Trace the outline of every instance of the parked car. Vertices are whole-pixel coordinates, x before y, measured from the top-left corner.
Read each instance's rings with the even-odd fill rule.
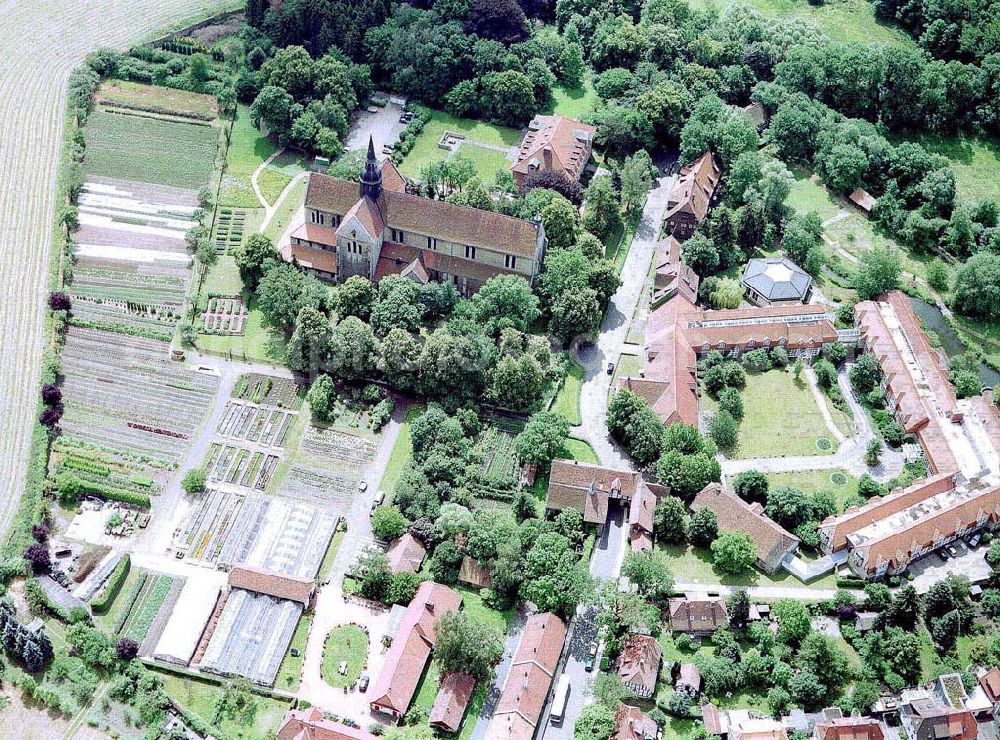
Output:
[[[938,553],[942,560],[946,561],[950,559],[950,555],[946,548],[941,548]]]
[[[976,548],[980,543],[982,539],[981,533],[977,533],[972,536],[968,543],[971,548]]]
[[[591,642],[584,664],[585,666],[585,670],[589,672],[593,670],[598,650],[598,643],[596,640]]]
[[[946,547],[946,548],[948,552],[953,558],[958,556],[959,554],[958,550],[954,547],[955,546],[950,545]]]
[[[363,492],[367,490],[368,485],[366,480],[360,480],[358,486],[360,491]]]
[[[607,374],[611,376],[614,372],[615,368],[615,363],[613,362],[609,362],[607,366]]]
[[[366,673],[362,673],[359,678],[359,689],[362,693],[366,691],[369,685],[369,677]]]
[[[383,503],[385,499],[385,492],[379,489],[373,498],[371,508],[371,513],[374,513],[375,509]]]

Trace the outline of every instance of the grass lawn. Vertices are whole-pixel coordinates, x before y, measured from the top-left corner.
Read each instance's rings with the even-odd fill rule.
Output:
[[[615,367],[609,392],[609,397],[618,389],[618,379],[633,376],[637,376],[642,367],[642,360],[639,355],[628,353],[621,353]]]
[[[704,548],[694,548],[688,545],[667,545],[657,544],[656,548],[667,555],[667,563],[677,582],[703,584],[747,587],[756,586],[784,585],[808,588],[836,588],[836,575],[829,574],[805,584],[786,571],[781,570],[772,577],[755,569],[747,574],[735,576],[718,572],[712,564],[711,552]]]
[[[400,429],[378,489],[385,491],[387,502],[391,502],[396,483],[407,464],[412,454],[412,446],[410,424],[423,413],[424,409],[422,405],[411,406],[407,411],[405,419]]]
[[[963,134],[945,136],[927,133],[906,138],[920,144],[929,151],[946,157],[955,173],[958,196],[965,201],[974,201],[986,198],[1000,202],[1000,141],[992,138]]]
[[[840,206],[829,194],[824,186],[811,180],[809,174],[797,168],[794,172],[795,178],[785,202],[789,206],[799,215],[803,215],[814,210],[824,222],[835,216],[840,211]]]
[[[295,212],[304,204],[308,178],[302,178],[288,191],[279,206],[275,209],[271,220],[263,233],[270,238],[277,244],[280,238],[287,228]]]
[[[84,132],[87,147],[82,170],[87,174],[151,183],[195,190],[208,185],[212,175],[219,138],[219,129],[209,124],[179,121],[145,116],[96,111],[89,116]]]
[[[498,171],[509,169],[511,163],[504,152],[466,143],[459,146],[456,156],[466,157],[474,162],[477,174],[481,181],[488,184],[494,180]]]
[[[327,579],[338,550],[346,534],[346,529],[340,528],[335,533],[332,538],[317,574],[317,580],[321,583]]]
[[[893,26],[880,24],[875,19],[872,5],[866,0],[829,0],[822,6],[811,6],[806,0],[749,0],[745,3],[760,11],[765,16],[801,18],[813,23],[835,42],[869,44],[873,42],[915,47],[915,43],[909,35]],[[692,10],[714,8],[722,12],[737,0],[692,0],[689,4]]]
[[[111,606],[107,613],[102,615],[95,615],[95,621],[108,632],[113,635],[115,631],[116,622],[124,616],[124,612],[131,606],[131,598],[142,574],[147,573],[144,569],[133,566],[130,570]]]
[[[858,480],[842,469],[833,470],[825,470],[773,473],[768,475],[769,482],[771,487],[790,486],[795,487],[807,493],[822,491],[831,491],[837,499],[838,511],[843,512],[846,498],[856,493]],[[842,483],[835,482],[834,478],[845,481]]]
[[[267,362],[285,364],[286,341],[282,331],[265,326],[264,316],[255,303],[251,301],[243,335],[232,336],[210,335],[199,334],[196,344],[198,350],[225,356],[230,352],[238,356],[245,356],[248,361]]]
[[[222,736],[242,740],[263,740],[273,737],[290,706],[289,702],[262,696],[254,695],[257,708],[253,717],[242,718],[238,721],[227,717],[216,725],[222,732]],[[157,672],[163,681],[166,694],[188,711],[197,715],[207,723],[215,725],[216,704],[223,691],[222,687],[214,683],[188,678],[165,672]]]
[[[588,76],[578,88],[568,88],[562,85],[557,85],[553,90],[553,104],[547,109],[546,113],[565,116],[579,120],[588,113],[594,111],[598,102],[598,97],[593,87],[592,79]]]
[[[325,640],[321,673],[325,683],[337,688],[351,686],[357,679],[367,658],[368,646],[368,637],[362,629],[355,625],[344,625],[332,629]],[[346,674],[342,675],[338,672],[339,664],[345,660],[347,664]]]
[[[293,179],[280,170],[265,167],[258,176],[258,184],[264,197],[270,205],[274,205],[281,193]]]
[[[298,624],[292,638],[289,648],[281,664],[275,683],[276,688],[295,692],[299,686],[307,639],[312,617],[308,615],[303,615]],[[298,650],[299,656],[290,655],[293,648]]]
[[[572,437],[566,440],[564,447],[572,460],[589,463],[598,464],[599,460],[596,453],[588,441]]]
[[[417,138],[413,148],[403,161],[400,168],[403,174],[413,178],[419,178],[421,167],[449,156],[449,151],[438,147],[438,143],[444,133],[448,131],[464,135],[467,141],[507,147],[517,144],[520,139],[520,131],[513,129],[494,125],[472,119],[459,119],[441,111],[433,111],[432,116]],[[489,155],[501,153],[489,151]]]
[[[585,372],[583,366],[571,359],[566,377],[551,407],[551,411],[559,414],[568,420],[571,425],[577,426],[582,424],[580,408],[580,394]]]
[[[729,455],[736,458],[773,457],[831,454],[836,451],[837,443],[825,423],[807,382],[803,379],[796,381],[792,373],[785,370],[773,370],[765,373],[747,375],[747,387],[743,392],[745,414],[740,426],[737,447]],[[704,396],[707,411],[714,412],[716,404],[710,397]],[[829,449],[823,450],[817,446],[817,440],[822,438],[830,441]]]
[[[240,295],[243,291],[243,285],[234,257],[227,255],[221,255],[214,265],[210,266],[202,284],[202,295]]]
[[[247,207],[257,207],[261,206],[250,184],[251,174],[277,149],[251,124],[249,106],[239,105],[232,128],[225,173],[219,199],[219,205]]]

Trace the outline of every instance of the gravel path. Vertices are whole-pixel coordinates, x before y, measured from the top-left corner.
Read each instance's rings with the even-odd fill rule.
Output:
[[[25,0],[7,0],[0,5],[0,65],[0,219],[0,284],[8,290],[0,306],[0,389],[0,529],[7,529],[24,484],[25,469],[37,401],[40,358],[44,343],[44,304],[48,275],[58,162],[63,132],[66,85],[70,71],[99,45],[124,47],[168,26],[223,5],[205,0],[142,0],[126,3],[109,0],[71,0],[56,4]]]

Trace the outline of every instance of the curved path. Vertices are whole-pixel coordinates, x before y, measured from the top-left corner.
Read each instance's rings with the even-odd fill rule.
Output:
[[[35,0],[1,0],[0,9],[0,118],[0,285],[5,290],[0,310],[0,529],[7,529],[25,481],[25,468],[37,402],[40,358],[44,343],[44,304],[47,288],[58,164],[62,141],[68,73],[98,46],[124,47],[188,18],[224,8],[224,2],[203,0],[69,0],[57,4]]]

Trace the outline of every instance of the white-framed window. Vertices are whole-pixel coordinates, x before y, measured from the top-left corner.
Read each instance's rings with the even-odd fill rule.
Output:
[[[516,262],[517,258],[513,255],[505,255],[504,258],[505,268],[510,269],[516,269]]]
[[[315,211],[311,211],[310,215],[312,223],[320,225],[325,225],[325,215],[321,212]]]
[[[437,238],[430,236],[426,237],[427,241],[427,248],[436,251],[437,249]]]
[[[476,260],[476,247],[467,245],[465,248],[465,259]]]
[[[404,233],[401,229],[391,228],[391,241],[401,243],[404,241]]]

